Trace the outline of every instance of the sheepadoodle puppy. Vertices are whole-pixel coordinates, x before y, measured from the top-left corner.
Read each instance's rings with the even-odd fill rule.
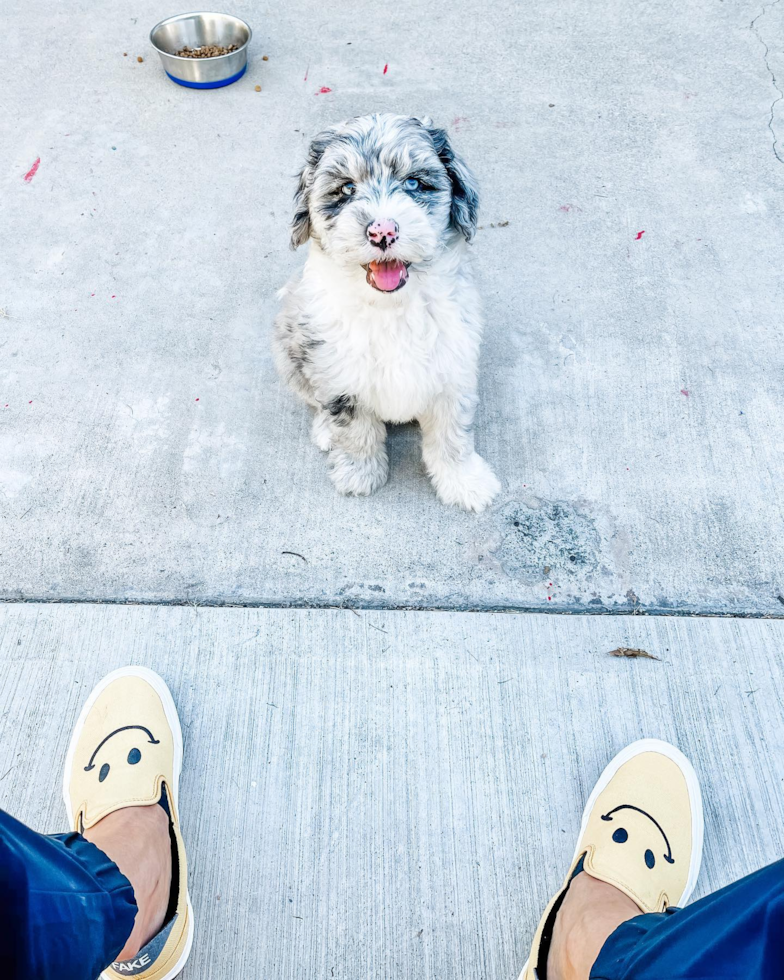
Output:
[[[283,378],[315,411],[311,435],[316,446],[328,454],[330,478],[342,494],[370,494],[388,480],[385,423],[420,422],[424,464],[441,502],[477,512],[487,507],[501,488],[495,474],[474,448],[473,422],[477,401],[477,373],[482,317],[467,252],[476,228],[478,197],[475,179],[461,158],[454,153],[444,130],[433,127],[429,120],[384,114],[352,119],[327,130],[313,139],[296,191],[291,241],[294,248],[310,241],[305,269],[278,294],[283,304],[275,325],[274,344],[277,366]]]

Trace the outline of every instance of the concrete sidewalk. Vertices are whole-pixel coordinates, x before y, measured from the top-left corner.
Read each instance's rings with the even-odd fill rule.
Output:
[[[17,605],[0,607],[0,806],[43,831],[62,831],[61,771],[71,727],[89,690],[106,671],[127,663],[149,664],[166,678],[178,703],[187,743],[180,800],[198,927],[187,980],[259,976],[285,980],[474,978],[516,980],[539,914],[570,861],[583,803],[602,767],[625,743],[647,734],[675,741],[691,757],[702,782],[706,811],[705,858],[697,896],[784,855],[782,623],[770,621],[517,615]],[[642,647],[660,660],[623,660],[607,656],[618,645]]]
[[[775,615],[784,614],[782,256],[781,107],[772,74],[783,77],[784,4],[667,0],[650,6],[623,0],[472,4],[459,0],[401,1],[377,15],[357,0],[324,6],[301,0],[268,10],[242,0],[232,8],[255,28],[249,74],[235,86],[207,93],[184,90],[167,81],[146,36],[151,25],[177,9],[107,0],[98,12],[72,0],[29,7],[13,0],[7,5],[0,130],[4,265],[0,296],[0,426],[0,596],[12,599],[71,599],[489,609],[636,610]],[[477,442],[502,477],[504,493],[495,510],[478,518],[442,509],[423,475],[415,428],[393,432],[391,483],[368,501],[338,499],[308,438],[309,414],[277,383],[268,346],[276,292],[302,259],[286,249],[293,180],[311,134],[334,120],[376,109],[428,114],[446,125],[480,179],[485,202],[474,252],[488,319]]]
[[[700,895],[784,854],[782,651],[784,632],[782,245],[784,3],[691,0],[471,4],[465,0],[400,1],[392,6],[295,0],[269,9],[241,0],[230,8],[254,27],[249,74],[237,85],[211,92],[190,92],[167,81],[146,38],[151,25],[178,11],[147,0],[89,7],[75,0],[28,5],[8,0],[0,81],[0,193],[3,227],[0,291],[0,604],[0,805],[45,832],[64,828],[59,783],[69,730],[87,693],[104,672],[128,662],[151,665],[168,680],[182,713],[187,745],[182,797],[198,926],[189,980],[515,979],[536,921],[570,858],[583,801],[609,756],[644,734],[676,741],[694,761],[706,794],[707,839]],[[505,488],[495,508],[478,518],[442,508],[424,477],[415,426],[390,433],[391,482],[371,499],[339,499],[308,436],[309,414],[277,382],[268,345],[276,292],[304,259],[287,251],[293,177],[316,130],[348,115],[387,110],[430,116],[446,125],[483,185],[482,224],[473,250],[487,317],[477,441]],[[765,619],[530,614],[526,613],[689,613]],[[348,606],[352,609],[202,609],[206,605]],[[660,660],[610,658],[616,646],[642,647]]]

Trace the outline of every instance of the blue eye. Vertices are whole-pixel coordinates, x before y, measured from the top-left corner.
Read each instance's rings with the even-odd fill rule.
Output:
[[[420,181],[416,178],[412,178],[405,179],[404,184],[405,189],[410,190],[415,190],[420,189],[421,185]]]
[[[352,196],[355,192],[356,188],[355,184],[353,182],[349,182],[345,184],[340,188],[341,194],[348,197]]]

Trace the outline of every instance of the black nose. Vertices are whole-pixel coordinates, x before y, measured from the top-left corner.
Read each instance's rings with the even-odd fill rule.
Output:
[[[377,220],[369,224],[366,230],[366,235],[369,242],[384,251],[396,241],[399,235],[399,228],[397,223],[389,218],[384,220]]]

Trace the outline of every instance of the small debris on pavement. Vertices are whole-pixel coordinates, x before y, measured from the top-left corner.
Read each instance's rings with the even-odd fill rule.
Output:
[[[34,177],[38,170],[41,160],[39,156],[34,162],[29,170],[24,176],[24,182],[30,183]]]
[[[256,85],[255,87],[255,91],[258,92],[262,91],[261,90],[261,86],[260,85]]]
[[[144,60],[142,56],[137,56],[137,62],[139,63],[143,63]]]
[[[637,648],[619,647],[609,652],[609,656],[624,658],[642,658],[660,661],[661,658],[651,654],[644,650]]]
[[[266,62],[267,60],[268,62],[269,58],[267,55],[263,55],[262,58],[262,60]]]

